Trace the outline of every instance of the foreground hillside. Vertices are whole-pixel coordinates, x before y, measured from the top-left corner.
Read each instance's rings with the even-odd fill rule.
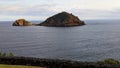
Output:
[[[108,59],[104,61],[100,62],[86,62],[74,61],[66,60],[52,59],[47,59],[39,58],[25,57],[0,57],[0,62],[1,64],[17,65],[25,65],[34,66],[38,66],[38,68],[42,67],[51,68],[120,68],[120,62],[113,59]],[[0,67],[1,68],[5,68],[5,67],[7,68],[9,67],[7,67],[3,65],[3,67]],[[17,67],[14,67],[10,66],[9,68],[17,68]],[[18,67],[19,68],[25,68],[23,67]],[[30,68],[32,67],[27,67]]]
[[[43,68],[41,67],[29,66],[16,65],[10,65],[0,64],[0,68]]]

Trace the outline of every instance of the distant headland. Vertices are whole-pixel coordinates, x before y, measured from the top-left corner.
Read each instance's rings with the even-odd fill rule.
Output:
[[[66,12],[63,12],[59,13],[48,18],[46,20],[39,24],[34,24],[30,22],[25,20],[26,19],[19,19],[15,21],[12,25],[15,26],[47,26],[60,27],[65,27],[76,26],[80,26],[85,25],[85,22],[80,20],[78,17],[70,13]]]

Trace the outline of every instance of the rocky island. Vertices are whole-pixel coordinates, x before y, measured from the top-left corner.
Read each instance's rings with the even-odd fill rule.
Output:
[[[78,17],[73,15],[72,13],[62,12],[60,13],[59,13],[55,15],[50,17],[41,23],[39,24],[34,24],[30,22],[25,20],[26,19],[20,19],[16,20],[13,24],[13,26],[47,26],[60,27],[65,27],[76,26],[80,26],[85,25],[84,21],[81,21]]]
[[[33,24],[31,22],[27,21],[24,19],[19,19],[17,20],[11,25],[16,26],[32,26]]]
[[[51,17],[50,17],[39,25],[44,26],[50,26],[61,27],[65,27],[76,26],[80,26],[85,25],[84,21],[82,21],[76,16],[75,16],[72,14],[66,12],[63,12],[59,13]]]

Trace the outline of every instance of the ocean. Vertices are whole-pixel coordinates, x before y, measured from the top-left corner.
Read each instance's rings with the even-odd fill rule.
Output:
[[[7,53],[12,52],[16,56],[35,57],[39,58],[58,59],[74,60],[81,61],[97,61],[102,60],[107,58],[111,58],[115,59],[120,60],[120,20],[85,20],[86,25],[82,26],[72,27],[54,27],[36,26],[30,26],[20,27],[12,26],[13,21],[0,21],[0,52],[4,52]],[[39,23],[38,21],[37,23]]]

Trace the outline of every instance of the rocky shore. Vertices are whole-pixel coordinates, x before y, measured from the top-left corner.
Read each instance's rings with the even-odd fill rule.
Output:
[[[0,64],[4,64],[17,65],[22,65],[37,66],[49,68],[120,68],[120,65],[115,65],[102,63],[92,62],[86,62],[74,61],[66,60],[52,59],[37,58],[27,57],[0,57]]]

